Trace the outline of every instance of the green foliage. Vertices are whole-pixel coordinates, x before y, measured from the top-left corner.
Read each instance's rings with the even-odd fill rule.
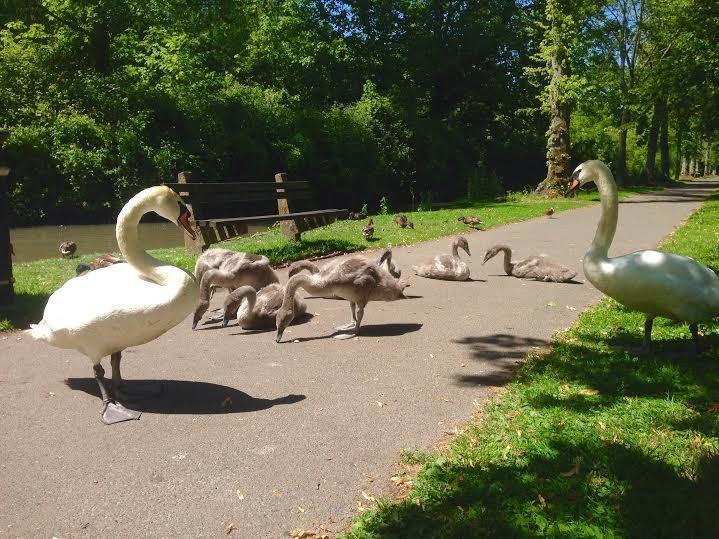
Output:
[[[719,325],[717,319],[699,326],[711,350],[699,358],[691,355],[692,344],[686,325],[658,319],[653,330],[657,356],[639,358],[624,349],[642,342],[643,316],[608,300],[583,315],[573,328],[556,336],[549,353],[531,355],[501,395],[483,408],[481,419],[468,426],[441,454],[403,452],[399,463],[411,466],[422,465],[407,496],[397,502],[386,501],[360,515],[345,538],[396,537],[711,537],[719,528],[715,491],[719,475]],[[719,235],[719,196],[715,196],[663,246],[664,250],[689,255],[714,267],[719,267],[715,236]],[[521,341],[516,344],[528,347],[533,343]]]
[[[383,215],[388,215],[390,212],[389,201],[387,196],[383,196],[380,200],[379,205],[380,214]]]

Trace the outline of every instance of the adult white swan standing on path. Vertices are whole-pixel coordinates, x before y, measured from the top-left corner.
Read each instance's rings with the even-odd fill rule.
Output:
[[[688,257],[654,250],[639,251],[613,258],[608,258],[608,251],[616,230],[618,215],[618,203],[617,188],[611,172],[605,164],[597,160],[583,162],[576,168],[571,177],[572,182],[567,194],[586,183],[595,182],[598,188],[601,202],[601,215],[593,242],[584,257],[583,267],[586,278],[599,290],[630,309],[644,313],[646,317],[643,351],[651,351],[651,333],[654,318],[658,316],[691,323],[689,327],[697,350],[699,346],[697,322],[711,318],[719,314],[719,277],[709,268]]]
[[[118,216],[116,228],[117,243],[127,264],[116,264],[96,270],[70,280],[50,296],[42,320],[28,331],[36,339],[45,341],[56,347],[75,349],[87,356],[93,363],[94,375],[100,389],[103,401],[102,420],[107,424],[139,418],[141,412],[127,409],[115,400],[122,383],[120,371],[121,352],[128,347],[152,341],[182,321],[194,308],[198,300],[198,287],[193,276],[181,269],[151,256],[139,246],[137,226],[143,214],[153,211],[168,220],[181,226],[194,238],[194,233],[189,223],[189,210],[172,190],[163,185],[143,190],[132,198],[123,208]],[[112,386],[106,387],[101,359],[107,355],[111,356]]]

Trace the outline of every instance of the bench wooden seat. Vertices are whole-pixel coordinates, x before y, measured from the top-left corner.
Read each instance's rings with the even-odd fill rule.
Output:
[[[347,209],[329,209],[289,212],[289,201],[311,201],[312,195],[309,181],[287,181],[287,175],[283,173],[275,174],[275,182],[203,182],[193,181],[190,172],[181,172],[178,176],[178,182],[164,184],[177,192],[192,212],[191,224],[195,230],[197,237],[194,241],[186,235],[185,242],[189,252],[196,254],[203,251],[212,244],[246,234],[250,224],[280,222],[281,231],[287,238],[295,241],[300,240],[303,231],[325,225],[347,215]],[[254,215],[260,211],[270,209],[269,205],[276,202],[277,214],[266,213]]]

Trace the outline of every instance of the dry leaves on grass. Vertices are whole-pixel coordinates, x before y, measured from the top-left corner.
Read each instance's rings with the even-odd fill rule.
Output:
[[[711,405],[707,410],[707,412],[713,412],[719,410],[719,401]]]
[[[367,500],[373,502],[375,501],[375,497],[371,495],[364,491],[361,491],[361,495]]]
[[[539,493],[537,497],[540,505],[540,507],[543,511],[546,507],[546,501],[544,497],[540,494]]]
[[[599,391],[595,389],[582,389],[578,391],[578,394],[587,395],[595,395],[599,394]]]
[[[579,458],[575,458],[573,468],[565,472],[560,472],[561,477],[571,477],[578,474],[580,467],[581,459]]]
[[[228,535],[234,530],[238,529],[238,527],[236,523],[235,522],[231,522],[224,528],[224,532],[227,536]]]

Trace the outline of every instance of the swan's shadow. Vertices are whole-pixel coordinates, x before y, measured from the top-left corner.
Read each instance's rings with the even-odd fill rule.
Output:
[[[398,336],[417,331],[421,329],[424,324],[414,323],[390,323],[386,324],[362,325],[360,331],[359,337],[383,337]],[[302,337],[292,340],[294,341],[305,342],[319,340],[332,339],[334,336],[348,333],[341,331],[336,331],[331,334],[313,337]]]
[[[291,394],[273,399],[256,398],[236,389],[222,385],[205,382],[182,380],[129,380],[124,381],[131,390],[133,383],[141,384],[160,383],[164,391],[157,397],[131,403],[130,407],[136,406],[144,412],[163,414],[222,414],[252,412],[268,409],[276,405],[297,403],[305,399],[304,395]],[[67,378],[64,383],[72,390],[78,390],[100,398],[99,388],[94,378]]]

